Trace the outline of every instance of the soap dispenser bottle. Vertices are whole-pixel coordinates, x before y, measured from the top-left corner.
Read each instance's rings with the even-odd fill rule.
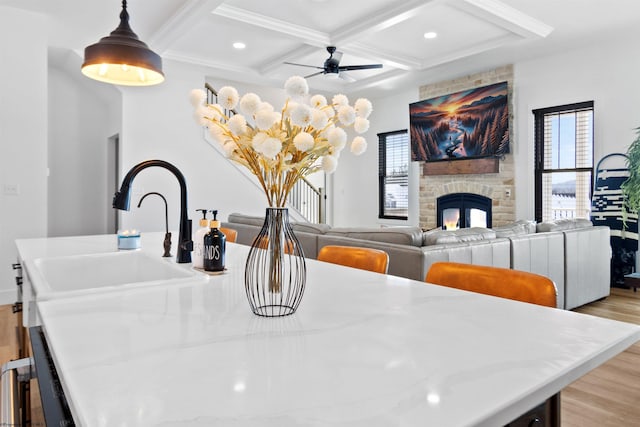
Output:
[[[196,231],[193,238],[194,246],[193,266],[197,268],[204,268],[203,260],[204,252],[204,239],[205,235],[209,232],[209,222],[206,217],[207,209],[197,209],[197,211],[202,212],[203,217],[199,222],[199,227]]]
[[[213,210],[213,219],[210,223],[210,231],[204,237],[204,252],[203,261],[205,270],[218,272],[224,270],[225,266],[226,236],[219,230],[220,225],[220,221],[217,220],[217,210]]]

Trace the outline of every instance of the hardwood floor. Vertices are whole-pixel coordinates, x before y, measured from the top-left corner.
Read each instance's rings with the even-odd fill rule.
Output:
[[[0,331],[0,366],[8,361],[18,358],[18,341],[16,332],[17,322],[17,316],[12,311],[12,305],[4,305],[0,307]]]
[[[563,390],[561,394],[562,426],[573,427],[603,427],[636,426],[640,425],[640,343],[636,343],[627,350],[584,376]],[[610,296],[603,300],[588,304],[575,310],[582,313],[633,323],[640,324],[640,293],[625,289],[613,288]]]
[[[20,354],[18,332],[22,333],[22,328],[18,328],[19,322],[19,317],[12,312],[12,305],[2,305],[0,308],[0,365],[12,360],[28,356]],[[37,385],[36,380],[31,380],[30,385],[31,390],[30,397],[30,410],[31,414],[30,419],[30,423],[31,427],[42,427],[46,426],[40,401],[39,391]],[[0,423],[0,427],[4,425]]]
[[[564,389],[561,394],[562,427],[615,427],[640,425],[640,343],[637,343],[627,350],[594,370]],[[640,324],[640,292],[635,293],[631,290],[613,288],[610,296],[604,300],[592,303],[574,310],[583,313],[632,323]],[[0,306],[0,364],[18,357],[18,348],[15,328],[17,316],[12,313],[10,305]]]

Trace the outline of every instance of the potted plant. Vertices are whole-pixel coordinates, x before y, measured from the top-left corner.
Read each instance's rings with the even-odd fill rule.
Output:
[[[623,209],[623,220],[626,229],[626,221],[628,213],[636,213],[640,211],[640,127],[636,129],[637,137],[630,145],[627,151],[627,167],[629,171],[629,177],[621,186],[622,193],[624,198]]]

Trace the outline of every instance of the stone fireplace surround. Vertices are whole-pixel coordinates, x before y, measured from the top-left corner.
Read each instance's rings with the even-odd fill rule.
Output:
[[[499,159],[499,172],[486,174],[434,175],[421,175],[419,185],[419,217],[420,227],[425,230],[430,230],[437,227],[437,208],[436,199],[443,195],[454,193],[469,193],[481,195],[492,199],[492,226],[504,225],[515,221],[515,203],[514,160],[512,154],[508,154]],[[514,110],[513,93],[513,65],[507,65],[496,69],[434,84],[421,86],[419,90],[419,96],[422,100],[504,81],[508,82],[509,125],[510,133],[510,149],[512,153],[517,143],[514,139],[514,125],[513,114]]]

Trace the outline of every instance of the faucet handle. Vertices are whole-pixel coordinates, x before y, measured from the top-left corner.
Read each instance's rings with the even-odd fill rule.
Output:
[[[181,243],[180,245],[183,250],[191,252],[192,250],[193,252],[193,241],[191,240],[186,240],[182,242]]]

